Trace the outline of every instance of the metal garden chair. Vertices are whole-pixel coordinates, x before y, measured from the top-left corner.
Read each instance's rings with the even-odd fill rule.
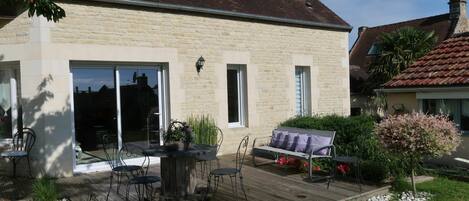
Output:
[[[201,176],[203,179],[205,175],[209,175],[212,170],[212,162],[216,160],[217,164],[217,168],[220,168],[220,161],[218,157],[217,156],[223,142],[223,138],[224,136],[222,131],[220,128],[216,128],[218,129],[217,136],[217,143],[213,146],[216,146],[215,152],[210,154],[208,154],[203,157],[199,157],[197,162],[200,164],[200,168]]]
[[[110,177],[110,184],[106,199],[107,200],[109,199],[109,195],[112,188],[114,174],[117,176],[117,193],[119,193],[120,186],[122,182],[122,177],[125,176],[129,180],[131,175],[135,174],[139,171],[142,171],[142,167],[137,165],[126,165],[122,158],[123,154],[123,150],[118,148],[116,141],[110,139],[116,139],[116,136],[112,137],[108,135],[103,135],[102,140],[103,146],[103,150],[106,157],[106,161],[110,167],[112,171]]]
[[[153,200],[153,196],[155,192],[154,186],[153,185],[161,181],[161,178],[157,176],[152,176],[148,175],[148,172],[150,164],[150,156],[148,155],[144,155],[144,161],[143,161],[141,166],[142,168],[134,174],[132,178],[128,181],[127,188],[126,197],[128,198],[129,193],[130,189],[130,186],[134,185],[137,195],[139,201],[142,200]],[[131,146],[133,147],[128,146],[128,149],[133,149],[134,153],[141,154],[144,152],[144,149],[138,146]]]
[[[219,180],[225,176],[229,176],[230,178],[234,196],[236,196],[236,200],[238,200],[238,187],[237,180],[239,177],[240,183],[240,187],[243,192],[245,200],[247,200],[247,196],[244,187],[242,172],[242,169],[249,141],[249,136],[245,136],[240,143],[236,155],[236,161],[235,159],[236,164],[234,168],[219,168],[211,171],[208,180],[208,188],[210,191],[211,185],[211,178],[214,177],[214,192],[216,193],[218,189],[219,184]]]
[[[12,144],[13,146],[11,150],[3,152],[0,153],[0,158],[6,158],[10,159],[13,164],[13,177],[16,177],[16,170],[17,162],[22,159],[26,159],[28,164],[29,175],[32,179],[32,174],[30,162],[30,153],[35,143],[36,139],[36,135],[34,131],[32,129],[28,128],[23,128],[22,130],[17,132],[13,137]]]

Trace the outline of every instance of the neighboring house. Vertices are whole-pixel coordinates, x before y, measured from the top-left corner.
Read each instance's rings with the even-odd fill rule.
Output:
[[[74,173],[94,171],[106,168],[100,146],[102,135],[114,135],[120,146],[126,143],[148,144],[147,127],[162,129],[167,126],[170,119],[183,120],[193,114],[211,114],[225,134],[221,154],[234,153],[242,136],[249,135],[255,137],[268,135],[280,122],[297,115],[322,114],[350,115],[348,35],[351,28],[348,24],[318,0],[218,0],[162,0],[156,1],[134,0],[115,0],[73,1],[63,0],[58,4],[65,9],[67,17],[56,23],[48,22],[43,18],[28,18],[26,12],[0,18],[0,105],[11,112],[4,115],[7,119],[4,130],[10,130],[0,134],[4,147],[16,128],[18,110],[22,108],[24,125],[33,128],[38,133],[38,140],[33,150],[35,174],[43,172],[53,176],[70,176]],[[196,64],[201,56],[206,60],[201,72],[197,73]],[[128,163],[139,162],[139,157],[130,159]]]
[[[360,27],[358,31],[358,37],[354,45],[350,51],[350,61],[351,101],[352,115],[355,115],[368,112],[374,112],[369,106],[370,101],[368,95],[362,93],[362,87],[368,78],[368,70],[371,63],[376,58],[378,54],[376,46],[379,42],[379,37],[384,33],[389,33],[405,27],[412,27],[430,32],[434,32],[438,39],[437,45],[449,37],[459,29],[461,28],[461,24],[466,24],[467,20],[465,12],[466,4],[466,0],[450,0],[449,6],[450,12],[446,14],[434,16],[402,22],[374,27]],[[464,14],[460,14],[461,10],[463,10]]]
[[[386,94],[388,103],[390,106],[390,113],[397,112],[404,112],[419,111],[431,114],[441,114],[448,115],[457,125],[463,133],[463,142],[456,152],[449,159],[458,157],[469,158],[469,32],[457,34],[446,40],[426,55],[418,60],[407,69],[384,85],[385,88],[378,90]],[[445,161],[446,162],[456,162],[455,160]]]

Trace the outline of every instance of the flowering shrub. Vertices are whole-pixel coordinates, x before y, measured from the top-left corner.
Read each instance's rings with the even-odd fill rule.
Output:
[[[427,115],[420,113],[413,113],[394,116],[390,116],[380,123],[375,129],[375,131],[381,144],[388,150],[394,153],[407,155],[420,156],[425,156],[438,157],[450,153],[456,149],[460,142],[460,133],[453,122],[451,122],[446,116],[437,116]]]
[[[375,127],[375,132],[381,145],[390,152],[403,158],[410,161],[410,164],[412,172],[412,181],[413,181],[414,171],[417,164],[421,161],[422,157],[439,157],[445,154],[449,154],[455,150],[461,141],[461,134],[456,127],[456,125],[445,116],[439,116],[427,115],[420,113],[412,113],[410,114],[394,115],[388,117]],[[415,193],[415,184],[413,183],[414,191]]]

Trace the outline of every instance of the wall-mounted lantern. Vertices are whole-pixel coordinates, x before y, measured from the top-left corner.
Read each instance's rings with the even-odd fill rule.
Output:
[[[199,74],[202,68],[203,70],[204,63],[205,65],[205,60],[202,56],[197,60],[196,65],[197,71]]]

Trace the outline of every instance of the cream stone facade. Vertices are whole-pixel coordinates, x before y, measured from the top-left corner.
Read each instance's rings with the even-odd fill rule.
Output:
[[[348,32],[344,31],[261,22],[223,17],[172,12],[156,9],[149,9],[93,3],[64,2],[60,4],[65,10],[68,16],[57,23],[48,22],[42,17],[29,18],[24,13],[0,27],[0,65],[13,62],[20,71],[21,103],[23,107],[25,125],[36,130],[38,137],[33,153],[34,173],[55,176],[72,176],[74,168],[74,134],[72,96],[71,66],[74,62],[150,64],[163,63],[167,65],[168,83],[167,109],[169,118],[183,120],[193,114],[209,114],[216,118],[217,123],[224,133],[224,141],[220,155],[236,152],[237,145],[243,136],[248,135],[253,137],[266,136],[281,122],[295,115],[295,66],[306,66],[310,68],[311,86],[311,114],[330,114],[349,115],[350,111],[348,56]],[[227,64],[242,64],[246,66],[247,81],[247,117],[246,126],[241,128],[228,128],[227,86]],[[203,69],[198,75],[194,64],[201,55],[206,61]]]

